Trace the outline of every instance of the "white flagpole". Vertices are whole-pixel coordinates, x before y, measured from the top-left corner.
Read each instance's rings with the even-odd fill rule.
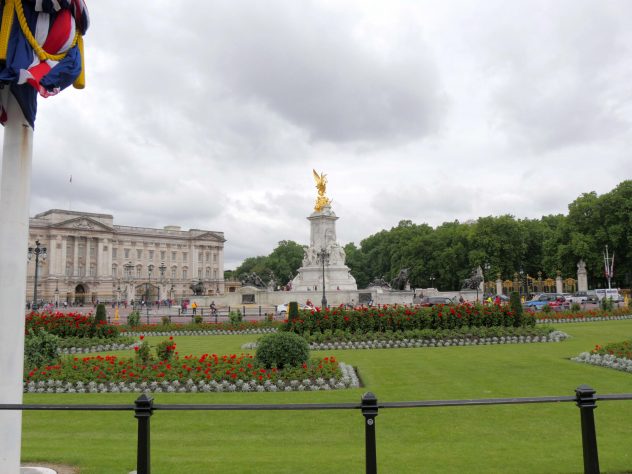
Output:
[[[32,159],[33,129],[24,121],[22,113],[12,94],[8,94],[7,115],[8,119],[5,125],[0,187],[0,389],[0,404],[21,404],[23,399],[23,377],[25,306],[29,217],[29,203]],[[0,473],[19,473],[21,440],[22,411],[11,411],[1,410],[0,415]]]

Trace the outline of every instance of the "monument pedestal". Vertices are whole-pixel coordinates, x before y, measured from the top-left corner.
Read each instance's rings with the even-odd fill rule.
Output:
[[[335,224],[338,218],[328,204],[320,211],[313,212],[308,218],[311,224],[310,233],[310,246],[306,249],[301,268],[298,271],[298,275],[293,279],[291,291],[297,292],[310,291],[322,292],[323,286],[323,255],[325,255],[324,276],[325,291],[357,290],[357,284],[349,269],[345,264],[345,251],[337,242]]]

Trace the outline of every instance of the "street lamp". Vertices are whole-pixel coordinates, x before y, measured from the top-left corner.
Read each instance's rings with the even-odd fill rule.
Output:
[[[526,302],[527,297],[526,295],[528,291],[524,276],[524,272],[522,268],[522,266],[519,271],[520,279],[520,289],[525,300]]]
[[[148,281],[146,284],[145,300],[147,324],[149,324],[150,323],[149,318],[149,287],[151,280],[151,275],[153,271],[154,267],[154,265],[153,264],[149,264],[147,268],[148,270]]]
[[[434,288],[434,283],[433,283],[436,278],[435,276],[431,275],[428,279],[430,283],[430,288]]]
[[[58,285],[58,281],[56,278],[56,286],[54,294],[55,306],[57,309],[59,306],[59,292]]]
[[[325,248],[322,248],[317,254],[318,259],[322,264],[323,295],[322,297],[321,304],[323,309],[327,308],[327,303],[325,287],[325,263],[328,263],[329,256],[331,255],[327,252]]]
[[[45,261],[47,256],[47,251],[46,247],[41,247],[39,240],[36,240],[35,247],[29,247],[27,256],[29,261],[31,260],[33,255],[35,255],[35,262],[34,285],[34,293],[33,300],[34,300],[32,308],[33,310],[37,310],[37,287],[39,260],[41,256],[43,262]]]
[[[490,270],[491,266],[489,262],[485,262],[483,265],[484,273],[483,277],[483,281],[485,281],[484,278]],[[484,286],[483,290],[485,293],[486,289],[485,286]],[[491,295],[492,292],[490,290],[489,294]]]

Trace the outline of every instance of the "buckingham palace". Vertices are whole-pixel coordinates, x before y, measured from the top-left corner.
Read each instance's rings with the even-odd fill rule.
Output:
[[[193,295],[218,295],[224,293],[224,232],[193,229],[184,232],[179,226],[169,225],[161,229],[114,225],[112,215],[54,209],[36,215],[29,220],[29,257],[39,248],[37,259],[29,258],[26,300],[31,302],[34,298],[35,282],[37,278],[37,300],[56,304],[91,304],[98,300],[104,302],[178,300]]]

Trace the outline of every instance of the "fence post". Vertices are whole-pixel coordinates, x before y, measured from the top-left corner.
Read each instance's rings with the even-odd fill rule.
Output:
[[[576,394],[577,405],[580,409],[582,436],[584,471],[585,474],[600,474],[598,455],[596,432],[594,416],[594,409],[597,408],[595,395],[596,391],[587,385],[581,385],[575,390]]]
[[[365,443],[366,473],[369,474],[377,474],[376,444],[375,429],[375,418],[378,414],[377,397],[371,392],[367,392],[362,396],[361,405],[362,414],[365,418]]]
[[[135,400],[135,418],[138,419],[138,434],[137,457],[137,474],[150,474],[151,470],[150,463],[150,420],[153,410],[153,398],[149,397],[144,393]]]

